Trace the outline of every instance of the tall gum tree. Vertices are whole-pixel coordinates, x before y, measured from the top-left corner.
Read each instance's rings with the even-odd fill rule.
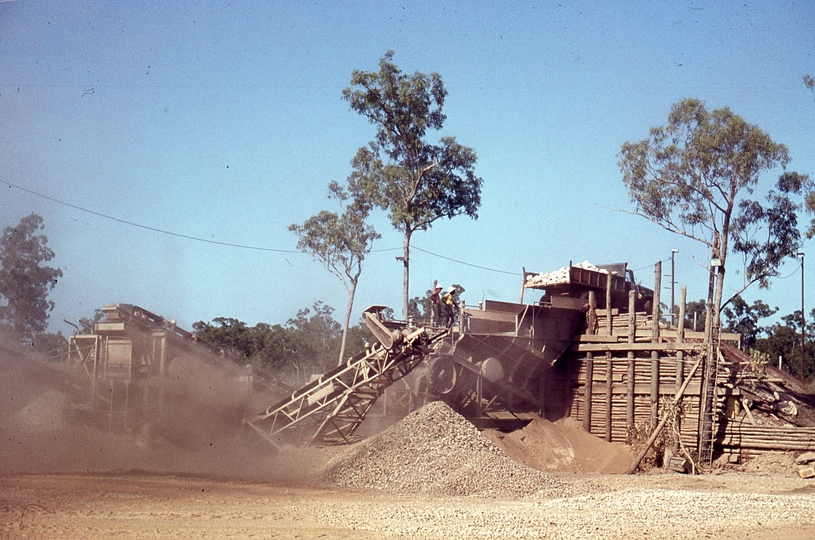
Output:
[[[427,130],[441,130],[446,118],[442,111],[447,92],[438,72],[427,75],[417,72],[411,75],[402,73],[393,62],[393,52],[389,51],[381,58],[378,72],[353,71],[350,86],[343,91],[343,99],[348,101],[352,110],[367,118],[376,128],[376,139],[360,149],[352,161],[353,171],[348,180],[348,192],[354,199],[387,211],[392,226],[403,233],[403,252],[400,258],[403,264],[403,316],[407,319],[409,312],[409,274],[411,237],[417,231],[428,230],[438,218],[465,215],[477,220],[483,180],[475,175],[476,154],[473,149],[459,144],[454,137],[441,137],[437,145],[426,142]]]
[[[773,187],[759,185],[762,174],[777,167],[786,167],[790,161],[786,146],[774,142],[757,126],[749,124],[727,108],[708,111],[701,100],[685,99],[672,106],[667,125],[651,128],[648,139],[623,145],[619,157],[623,180],[638,214],[670,231],[700,242],[706,246],[717,266],[710,268],[708,305],[712,312],[708,320],[718,323],[728,256],[731,250],[744,258],[745,288],[755,282],[766,288],[785,259],[795,255],[801,244],[801,233],[798,228],[798,214],[803,207],[804,197],[811,189],[811,183],[806,175],[789,172],[781,174]],[[757,199],[752,198],[760,187],[764,193]]]
[[[46,330],[50,311],[54,309],[54,303],[47,299],[48,294],[56,285],[58,279],[62,277],[62,270],[44,265],[56,256],[48,246],[48,237],[37,232],[44,228],[42,216],[32,214],[21,219],[18,225],[5,228],[0,239],[0,326],[7,326],[18,338],[26,340]]]
[[[348,299],[343,326],[338,364],[343,364],[350,321],[356,292],[366,256],[370,251],[374,241],[380,237],[373,227],[365,223],[371,207],[352,201],[345,209],[344,214],[339,214],[324,210],[308,219],[302,225],[294,224],[288,228],[298,236],[297,248],[310,254],[341,281],[347,291]],[[336,182],[332,182],[329,188],[331,196],[345,202],[349,197],[342,187]]]
[[[811,189],[807,176],[784,172],[772,189],[758,185],[763,172],[789,164],[788,150],[784,145],[776,143],[759,127],[749,124],[727,108],[708,111],[701,100],[685,99],[672,106],[666,126],[651,128],[648,138],[639,142],[623,144],[619,158],[623,179],[638,214],[670,231],[700,242],[708,248],[711,258],[705,330],[710,344],[704,371],[703,401],[701,405],[699,450],[700,456],[710,456],[712,429],[712,377],[728,255],[731,249],[744,257],[745,288],[756,281],[765,288],[784,260],[796,253],[802,243],[796,216],[803,206],[802,194]],[[757,187],[767,193],[759,200],[751,199]]]

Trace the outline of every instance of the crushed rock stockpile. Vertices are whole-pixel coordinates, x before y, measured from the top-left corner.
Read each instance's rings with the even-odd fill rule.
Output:
[[[568,495],[569,489],[565,483],[544,473],[515,462],[491,441],[486,438],[468,421],[443,402],[433,402],[410,414],[401,421],[372,437],[339,451],[329,459],[320,472],[318,480],[339,487],[369,489],[440,496],[477,496],[503,498],[525,497],[532,495],[554,498]]]

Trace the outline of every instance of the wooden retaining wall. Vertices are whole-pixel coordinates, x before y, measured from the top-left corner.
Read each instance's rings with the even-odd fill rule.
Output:
[[[628,358],[627,352],[616,351],[601,354],[570,352],[564,359],[569,366],[569,386],[574,394],[567,415],[581,422],[591,433],[610,441],[625,442],[629,440],[630,430],[638,428],[645,430],[656,425],[664,407],[673,403],[675,392],[689,374],[692,366],[700,353],[692,354],[684,353],[681,378],[677,377],[677,352],[660,351],[656,363],[658,369],[655,378],[652,371],[654,360],[649,352],[639,351],[633,359]],[[681,435],[683,443],[695,449],[697,442],[701,372],[697,370],[687,388],[682,403]],[[629,383],[633,366],[633,386]],[[656,384],[656,399],[651,391]]]
[[[753,425],[743,420],[737,421],[723,421],[719,424],[715,441],[716,446],[723,453],[745,458],[772,451],[793,451],[798,452],[815,451],[815,427],[798,427],[776,426]]]
[[[680,419],[678,423],[682,445],[694,450],[698,443],[702,369],[698,369],[691,375],[692,368],[703,353],[703,344],[698,341],[685,342],[688,331],[665,328],[654,322],[654,315],[641,312],[632,314],[597,309],[587,314],[587,330],[549,373],[544,390],[547,396],[547,418],[570,417],[582,423],[584,428],[593,434],[613,442],[629,442],[634,433],[645,434],[657,425],[667,406],[673,405],[676,393],[687,378],[691,378],[682,398]]]

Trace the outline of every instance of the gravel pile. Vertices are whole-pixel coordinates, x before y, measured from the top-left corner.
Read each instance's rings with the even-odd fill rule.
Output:
[[[514,498],[535,495],[548,498],[567,496],[569,491],[566,484],[537,470],[531,469],[512,460],[492,442],[484,437],[471,423],[442,402],[434,402],[412,413],[398,423],[370,438],[345,449],[330,458],[319,474],[319,480],[337,487],[371,489],[438,496],[478,496],[496,498]]]

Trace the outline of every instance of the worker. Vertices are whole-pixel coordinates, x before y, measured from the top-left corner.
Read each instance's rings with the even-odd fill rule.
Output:
[[[441,292],[443,288],[439,282],[436,282],[434,289],[430,296],[431,308],[431,320],[433,325],[441,324],[442,317],[441,300]]]
[[[455,297],[456,289],[454,286],[450,286],[442,298],[442,307],[444,314],[444,326],[451,327],[454,322],[457,305]]]

